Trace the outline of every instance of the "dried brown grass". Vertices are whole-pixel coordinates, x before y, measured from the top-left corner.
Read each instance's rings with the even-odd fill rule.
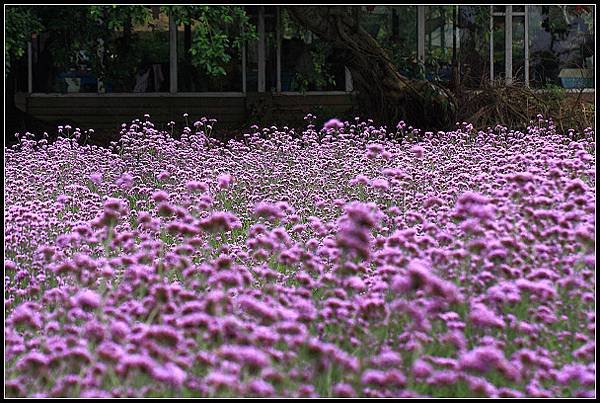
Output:
[[[594,119],[595,101],[592,94],[586,93],[581,90],[576,93],[568,93],[561,89],[535,90],[526,86],[522,83],[515,83],[509,86],[496,83],[488,83],[478,90],[457,94],[458,102],[458,120],[472,123],[477,129],[483,129],[500,124],[515,129],[523,130],[540,114],[553,120],[558,131],[566,134],[570,129],[574,129],[575,133],[582,135],[584,130],[588,127],[594,128]]]

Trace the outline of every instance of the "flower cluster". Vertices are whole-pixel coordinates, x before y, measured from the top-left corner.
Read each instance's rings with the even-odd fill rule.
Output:
[[[592,135],[574,142],[541,121],[523,134],[501,126],[478,132],[466,123],[449,132],[425,133],[400,143],[370,121],[332,119],[319,129],[310,115],[306,130],[255,126],[240,139],[221,143],[211,136],[215,121],[203,117],[177,137],[155,129],[148,117],[123,126],[120,139],[108,148],[79,144],[77,138],[62,137],[53,142],[22,136],[19,144],[5,150],[5,393],[9,396],[34,397],[443,397],[595,397],[595,142]],[[401,121],[397,129],[418,132]]]

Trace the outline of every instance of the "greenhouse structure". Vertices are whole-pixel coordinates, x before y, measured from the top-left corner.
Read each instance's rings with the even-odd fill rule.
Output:
[[[70,65],[57,63],[46,47],[46,34],[33,35],[15,81],[15,101],[18,108],[37,119],[51,121],[67,116],[78,124],[99,128],[112,128],[148,112],[157,120],[172,120],[184,113],[214,117],[226,125],[240,125],[256,113],[275,118],[294,112],[307,112],[316,105],[329,114],[340,114],[353,108],[356,95],[350,71],[338,62],[329,45],[291,20],[284,6],[247,6],[247,12],[257,29],[257,38],[232,51],[223,74],[211,75],[191,64],[188,53],[195,27],[175,24],[174,19],[153,6],[153,23],[149,26],[134,26],[132,40],[136,41],[136,54],[111,54],[110,58],[123,59],[123,71],[111,70],[111,76],[98,79],[84,52],[77,54]],[[408,77],[434,80],[474,91],[486,81],[510,84],[519,83],[542,91],[559,87],[571,92],[581,92],[593,100],[594,76],[594,6],[536,5],[469,6],[365,6],[360,25],[385,47],[400,73]]]

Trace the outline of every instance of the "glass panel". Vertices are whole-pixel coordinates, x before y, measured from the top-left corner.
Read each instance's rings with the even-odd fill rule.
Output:
[[[494,80],[503,80],[506,76],[505,72],[506,70],[506,61],[505,57],[506,53],[505,48],[505,17],[494,16],[494,31],[493,35],[494,45]]]
[[[513,54],[512,59],[513,59],[512,63],[513,81],[516,82],[524,83],[525,79],[525,20],[524,16],[513,17],[512,25],[513,29],[512,37],[513,41],[512,52]]]
[[[567,88],[594,88],[594,68],[593,64],[594,52],[594,6],[583,6],[560,5],[558,6],[529,6],[530,78],[532,86],[540,88],[550,85],[558,85]]]
[[[265,31],[265,92],[276,91],[277,70],[276,72],[276,8],[272,6],[267,6],[264,13]],[[247,87],[247,91],[252,92],[258,91],[258,46],[259,42],[258,39],[247,43],[246,79]],[[246,11],[251,24],[255,26],[258,35],[258,22],[259,6],[246,6]]]
[[[246,45],[246,87],[248,92],[254,92],[258,91],[258,40],[251,41],[248,41]],[[249,23],[256,27],[256,31],[258,35],[258,6],[247,6],[246,11],[249,18]]]
[[[387,50],[389,56],[398,69],[400,73],[407,77],[414,78],[422,78],[422,73],[417,62],[417,6],[367,6],[363,9],[368,13],[363,18],[361,25],[376,38],[383,48]]]
[[[129,25],[114,32],[106,38],[93,38],[85,37],[85,27],[75,28],[53,35],[43,33],[34,41],[33,92],[52,93],[138,92],[169,91],[169,52],[168,17],[163,14],[157,14],[155,19],[148,25]],[[79,13],[75,18],[74,24],[83,24],[89,22],[89,7],[71,7],[69,13]],[[107,75],[98,83],[98,65],[100,61],[96,56],[97,52],[104,55],[101,62]],[[91,42],[93,50],[89,50]]]
[[[223,74],[210,74],[204,65],[194,66],[192,62],[192,58],[190,50],[196,34],[196,23],[187,28],[183,25],[179,25],[177,33],[178,75],[178,92],[242,92],[242,70],[241,50],[234,46],[232,36],[236,34],[233,28],[229,32],[230,36],[226,48],[226,54],[229,60],[223,64]]]
[[[453,32],[453,15],[455,6],[428,6],[425,10],[425,33],[426,65],[427,79],[449,82],[452,77]]]
[[[36,40],[32,42],[32,47],[34,58],[32,73],[33,73],[33,91],[42,93],[61,92],[57,80],[58,70],[64,70],[62,63],[58,62],[53,56],[51,39],[48,34],[44,33],[38,35]],[[19,70],[23,72],[22,76],[24,80],[21,88],[27,92],[27,59],[26,54]]]
[[[88,52],[81,50],[91,41],[80,32],[84,27],[80,25],[89,20],[89,7],[77,6],[65,11],[65,18],[74,19],[72,29],[66,30],[58,30],[53,35],[46,33],[39,35],[39,40],[33,42],[32,45],[35,56],[35,62],[33,66],[33,91],[42,93],[97,92],[97,82],[96,75],[92,70],[92,64]],[[53,14],[58,21],[62,17],[61,10]],[[27,58],[25,57],[25,69],[27,69]]]
[[[276,6],[270,6],[265,8],[265,67],[266,71],[265,78],[266,76],[265,91],[268,92],[275,92],[277,87],[277,38],[276,27],[277,23]]]
[[[485,81],[489,81],[489,65],[490,11],[490,6],[459,6],[458,25],[460,32],[460,51],[458,57],[460,70],[458,76],[461,86],[467,89],[479,88]],[[504,42],[502,37],[501,41],[503,46]],[[504,65],[500,71],[504,71]]]
[[[120,32],[116,40],[118,44],[115,50],[108,55],[111,67],[107,69],[108,74],[106,80],[106,92],[169,92],[169,19],[166,14],[162,13],[148,26],[137,25],[132,27],[131,37],[127,37],[124,32]]]
[[[512,12],[515,13],[524,13],[525,10],[525,6],[523,5],[513,5],[512,8]]]
[[[374,38],[379,41],[389,36],[390,34],[390,24],[392,16],[390,8],[385,6],[362,6],[361,26]]]
[[[339,60],[329,43],[321,40],[315,35],[295,23],[288,14],[286,10],[281,9],[282,49],[281,69],[282,91],[330,91],[334,90],[341,91],[345,90],[345,74],[344,65]]]
[[[17,92],[28,92],[28,74],[27,57],[26,53],[24,56],[13,62],[13,64],[11,67],[11,74],[14,74],[15,84],[15,88]],[[34,84],[36,77],[35,75],[36,71],[34,69],[33,74]],[[34,89],[40,87],[34,85]],[[11,85],[5,81],[6,85]],[[34,62],[34,66],[36,65]]]

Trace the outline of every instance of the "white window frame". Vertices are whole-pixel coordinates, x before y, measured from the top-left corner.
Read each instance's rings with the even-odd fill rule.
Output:
[[[55,93],[33,93],[33,65],[32,44],[29,40],[27,44],[28,70],[28,94],[38,96],[72,96],[87,97],[92,96],[119,97],[126,96],[149,97],[179,96],[232,97],[247,95],[247,47],[245,41],[242,46],[242,92],[193,92],[182,93],[178,92],[177,73],[177,28],[173,16],[169,15],[169,39],[170,87],[169,92],[139,93],[126,92],[122,93],[71,93],[67,94]],[[514,12],[511,5],[507,5],[504,12],[494,12],[494,5],[490,5],[490,39],[489,48],[490,80],[494,81],[494,45],[493,41],[494,29],[494,16],[505,16],[505,77],[507,85],[512,82],[512,18],[518,16],[524,16],[524,34],[525,38],[524,61],[524,72],[525,84],[529,86],[530,71],[529,60],[529,5],[524,5],[524,12]],[[282,39],[280,7],[276,6],[277,20],[276,27],[277,45],[277,84],[276,91],[278,95],[286,94],[290,95],[303,94],[324,95],[328,94],[335,95],[354,92],[352,76],[349,69],[345,66],[345,91],[308,91],[303,93],[287,91],[282,91],[281,76],[281,43]],[[264,6],[259,6],[258,23],[258,92],[262,93],[266,92],[266,52],[265,21]],[[419,64],[425,65],[425,6],[417,6],[417,56]],[[459,41],[460,35],[457,29],[457,41]]]
[[[513,15],[512,10],[512,5],[506,5],[505,8],[505,80],[507,85],[512,84],[513,80],[513,76],[512,65],[513,57],[512,48],[513,50],[512,19]]]
[[[524,77],[525,85],[529,87],[529,33],[529,5],[524,5],[524,12],[513,12],[513,5],[506,5],[503,12],[494,12],[494,5],[490,5],[490,34],[489,53],[490,75],[490,82],[494,82],[494,17],[505,17],[505,84],[510,85],[513,81],[513,56],[512,52],[513,40],[513,17],[524,16]]]

